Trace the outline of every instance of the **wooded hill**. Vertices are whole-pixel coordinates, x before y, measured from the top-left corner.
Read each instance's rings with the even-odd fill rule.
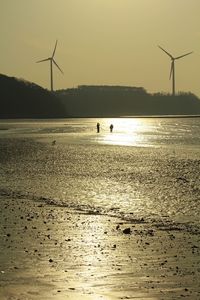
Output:
[[[56,91],[56,95],[60,97],[67,110],[69,115],[73,117],[105,117],[134,116],[143,115],[141,116],[160,115],[200,115],[200,99],[192,93],[181,93],[175,96],[159,93],[153,94],[147,93],[145,89],[141,87],[111,86],[80,86],[76,88]]]
[[[48,91],[33,83],[27,82],[29,81],[20,80],[14,77],[10,77],[0,74],[0,118],[55,118],[66,117],[67,115],[65,108],[61,100],[52,93]]]
[[[110,86],[81,86],[71,89],[59,90],[53,93],[33,83],[13,77],[10,77],[0,74],[0,118],[55,118],[78,117],[116,117],[125,116],[178,115],[200,115],[200,99],[192,93],[181,93],[175,96],[160,93],[150,94],[142,87]]]

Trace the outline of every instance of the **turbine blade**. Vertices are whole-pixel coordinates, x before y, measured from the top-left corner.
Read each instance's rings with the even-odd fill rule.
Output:
[[[58,43],[57,39],[55,45],[54,50],[52,55],[52,59],[54,57],[57,46],[57,41]]]
[[[50,58],[46,58],[48,59],[45,59],[35,62],[38,63],[50,60]]]
[[[172,61],[171,66],[170,72],[169,81],[171,79],[174,67],[173,68],[173,63]]]
[[[183,55],[177,57],[174,59],[179,59],[188,55],[192,54],[194,52],[190,52],[188,53],[187,53]]]
[[[54,65],[55,64],[62,74],[64,74],[60,67],[58,65],[53,58]]]
[[[158,45],[159,48],[163,51],[172,59],[174,59],[174,57],[168,52],[160,46]]]

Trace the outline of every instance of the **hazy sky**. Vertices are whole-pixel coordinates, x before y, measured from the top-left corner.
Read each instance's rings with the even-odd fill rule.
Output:
[[[156,46],[160,45],[173,55],[178,56],[191,51],[195,53],[176,62],[176,91],[190,91],[200,96],[200,0],[0,0],[0,30],[1,44],[0,73],[25,79],[38,84],[46,88],[50,87],[49,72],[49,61],[36,65],[36,61],[51,56],[57,38],[58,46],[55,56],[55,60],[64,72],[64,76],[54,67],[54,89],[73,87],[84,84],[98,85],[102,84],[111,85],[122,85],[143,86],[150,92],[162,91],[171,93],[171,84],[169,80],[170,58]]]

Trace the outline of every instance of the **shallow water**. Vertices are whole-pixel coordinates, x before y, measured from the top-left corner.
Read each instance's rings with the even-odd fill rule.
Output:
[[[98,213],[116,216],[136,222],[150,222],[161,228],[167,229],[174,228],[199,232],[200,196],[200,182],[199,178],[200,164],[200,118],[159,118],[137,119],[127,118],[123,119],[76,119],[54,120],[4,120],[0,122],[0,197],[9,197],[40,200],[56,205],[61,205],[89,213]],[[100,134],[96,133],[96,122],[100,122]],[[109,132],[109,126],[112,122],[114,129],[112,133]],[[51,143],[56,140],[55,146]]]
[[[0,120],[0,137],[45,137],[43,136],[58,138],[60,137],[65,138],[65,142],[82,143],[89,143],[115,145],[153,147],[177,145],[180,146],[185,146],[200,147],[200,117],[194,118],[115,118],[111,119],[107,118],[101,119],[86,118],[78,119],[40,120]],[[96,135],[96,125],[98,121],[100,124],[100,133]],[[110,134],[109,129],[110,124],[114,124],[114,128],[112,134]]]

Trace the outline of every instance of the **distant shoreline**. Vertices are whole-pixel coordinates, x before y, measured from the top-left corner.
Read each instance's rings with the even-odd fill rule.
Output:
[[[200,115],[151,115],[147,116],[142,115],[138,116],[121,116],[121,118],[199,118],[200,116]]]
[[[72,116],[56,118],[50,118],[52,117],[44,118],[27,118],[0,118],[0,121],[13,120],[54,120],[71,119],[83,119],[88,118],[92,119],[101,118],[105,119],[120,118],[200,118],[200,115],[130,115],[126,115],[124,116]]]

